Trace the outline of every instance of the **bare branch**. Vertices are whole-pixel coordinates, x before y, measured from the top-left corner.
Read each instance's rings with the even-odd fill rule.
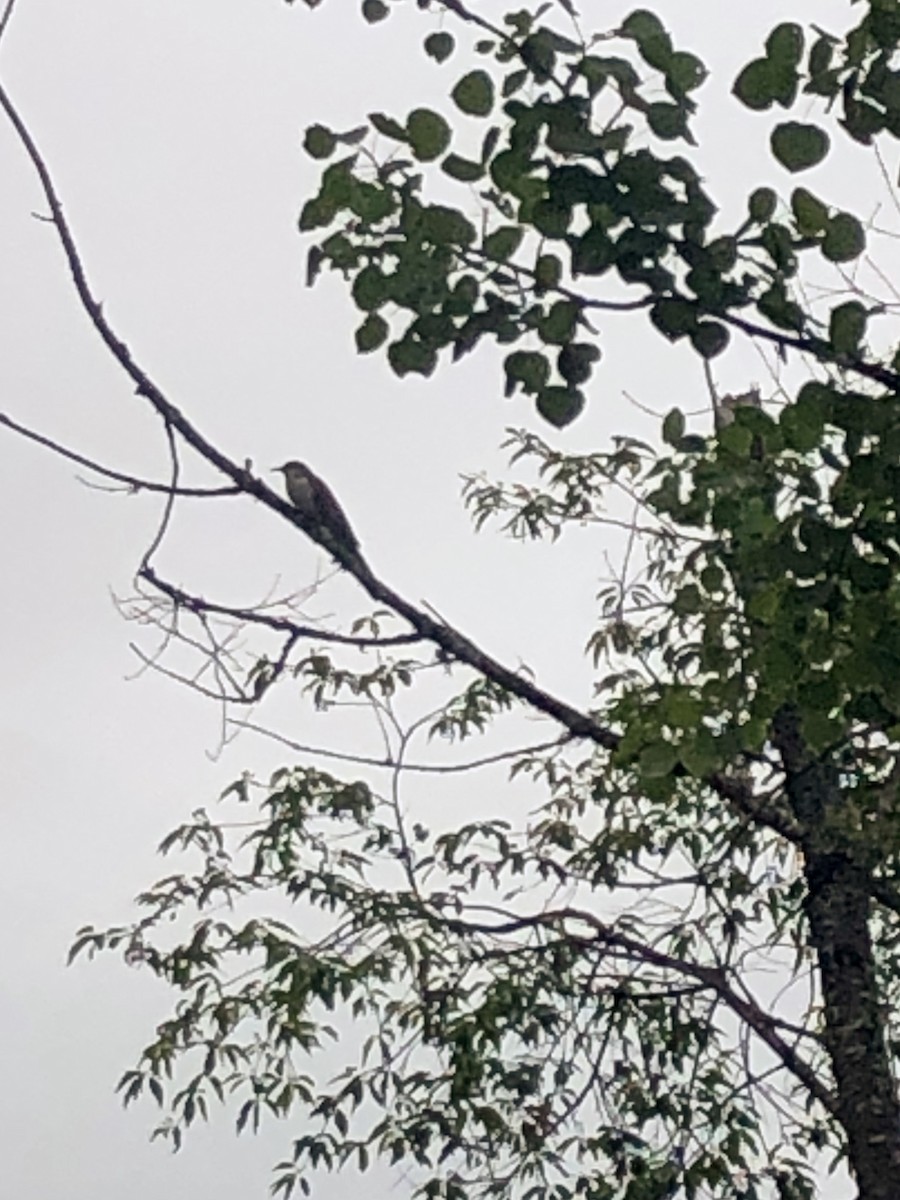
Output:
[[[462,773],[533,754],[560,749],[572,740],[568,734],[551,741],[524,746],[456,764],[433,764],[399,761],[389,754],[382,758],[344,753],[302,743],[250,721],[229,721],[232,726],[253,732],[276,742],[296,752],[320,755],[381,769],[394,770],[400,766],[406,772],[428,774],[447,774]]]
[[[269,615],[254,609],[222,605],[188,592],[161,578],[151,566],[143,566],[139,572],[139,577],[169,597],[175,605],[196,613],[206,613],[230,617],[243,623],[263,626],[272,630],[290,635],[296,639],[305,638],[361,648],[393,646],[415,644],[421,640],[417,633],[398,634],[383,637],[351,635],[325,630],[318,626],[302,624],[288,618]]]
[[[32,441],[47,448],[57,455],[74,462],[102,476],[123,484],[131,492],[146,491],[195,498],[204,498],[240,495],[243,489],[237,486],[220,488],[193,488],[181,487],[173,488],[171,484],[152,481],[106,467],[87,457],[66,447],[52,439],[31,429],[5,414],[0,412],[0,426],[4,426]]]
[[[0,18],[0,39],[2,39],[7,27],[17,0],[8,0]]]

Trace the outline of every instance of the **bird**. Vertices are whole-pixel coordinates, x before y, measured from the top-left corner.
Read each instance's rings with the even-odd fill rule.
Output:
[[[286,491],[290,503],[308,522],[326,535],[324,540],[357,556],[359,552],[359,542],[346,515],[328,485],[305,464],[294,459],[272,470],[284,473]]]

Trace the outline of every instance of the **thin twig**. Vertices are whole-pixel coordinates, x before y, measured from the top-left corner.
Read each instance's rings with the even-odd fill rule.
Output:
[[[530,754],[535,754],[560,749],[571,741],[571,737],[566,735],[550,741],[524,746],[456,764],[403,763],[404,771],[425,774],[448,774],[461,773],[494,765]],[[286,736],[247,720],[230,720],[230,725],[259,734],[298,753],[318,754],[330,758],[336,758],[366,766],[393,771],[398,765],[398,759],[388,752],[384,758],[340,752],[294,741]]]
[[[2,39],[7,27],[15,5],[16,0],[8,0],[0,18],[0,41]]]
[[[325,630],[318,626],[299,623],[290,618],[271,616],[256,609],[222,605],[188,592],[164,579],[150,566],[144,566],[139,572],[139,577],[166,595],[176,605],[194,613],[207,613],[229,617],[244,623],[258,625],[299,638],[315,639],[326,642],[362,648],[375,647],[385,647],[414,644],[422,639],[417,633],[406,633],[382,637],[351,635]]]
[[[91,459],[20,423],[4,413],[0,413],[0,426],[4,426],[32,441],[47,448],[57,455],[74,462],[100,475],[123,484],[133,493],[144,491],[175,495],[184,497],[205,498],[239,495],[243,490],[238,486],[212,489],[179,487],[173,489],[171,484],[147,480],[103,466]]]

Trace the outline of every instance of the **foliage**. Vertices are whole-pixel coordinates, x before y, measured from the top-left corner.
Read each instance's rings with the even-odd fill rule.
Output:
[[[320,190],[304,207],[299,223],[303,231],[334,230],[310,251],[311,278],[326,264],[351,279],[354,300],[365,314],[381,313],[389,363],[398,375],[433,373],[444,350],[456,361],[488,336],[504,346],[527,342],[505,358],[508,383],[532,394],[541,416],[559,427],[577,418],[599,349],[590,341],[591,358],[582,349],[593,311],[644,308],[659,331],[673,341],[687,337],[700,355],[711,359],[726,349],[738,318],[802,334],[804,348],[828,361],[835,345],[795,297],[801,255],[816,252],[832,263],[848,263],[864,252],[866,235],[858,218],[797,187],[783,213],[768,189],[751,195],[746,219],[736,228],[711,232],[717,208],[690,156],[694,94],[707,77],[707,67],[691,53],[676,48],[656,16],[638,9],[614,32],[617,54],[596,54],[611,35],[575,39],[539,23],[540,13],[512,12],[476,48],[492,65],[467,71],[450,90],[451,101],[463,115],[485,123],[476,158],[449,151],[438,166],[445,176],[477,190],[459,208],[427,200],[425,165],[441,157],[455,138],[474,136],[463,120],[453,130],[439,113],[417,108],[405,120],[372,113],[371,127],[392,144],[382,156],[363,149],[338,159],[323,174]],[[801,27],[788,21],[771,32],[763,57],[752,60],[734,83],[735,96],[750,109],[793,108],[801,94],[819,97],[827,112],[839,98],[842,115],[827,122],[867,145],[877,133],[900,134],[900,92],[889,64],[896,34],[890,18],[877,6],[844,40],[822,33],[809,45]],[[770,137],[774,157],[793,174],[810,169],[828,154],[832,136],[823,125],[795,120],[778,123]],[[603,299],[590,290],[574,293],[569,283],[606,276],[634,299]],[[336,152],[343,139],[317,124],[306,134],[309,152],[321,158],[327,133]],[[449,34],[429,34],[425,50],[441,62],[453,51]],[[466,213],[475,201],[482,212],[478,228]],[[680,143],[677,154],[663,152],[665,143]]]

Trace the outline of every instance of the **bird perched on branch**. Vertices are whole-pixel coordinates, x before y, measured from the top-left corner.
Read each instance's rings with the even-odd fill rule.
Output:
[[[306,464],[293,460],[273,469],[284,474],[286,491],[291,504],[314,527],[318,527],[325,535],[324,541],[354,553],[359,554],[359,542],[343,510],[331,490]]]

